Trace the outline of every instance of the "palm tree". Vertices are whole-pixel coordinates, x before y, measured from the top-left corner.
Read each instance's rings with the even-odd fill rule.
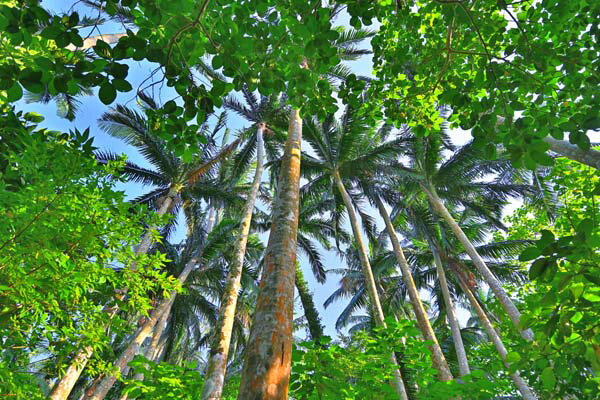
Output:
[[[532,192],[531,187],[523,184],[513,183],[515,178],[521,178],[520,173],[513,168],[509,160],[502,158],[490,161],[483,161],[483,151],[471,142],[457,149],[451,144],[445,131],[438,135],[414,139],[409,154],[409,164],[401,169],[399,180],[404,191],[412,196],[424,192],[433,210],[443,218],[469,255],[478,270],[492,290],[515,326],[527,340],[532,340],[532,331],[520,328],[520,313],[498,280],[490,270],[458,223],[451,214],[446,204],[458,207],[469,208],[485,216],[492,223],[501,226],[501,218],[502,206],[508,198]],[[452,156],[444,160],[444,150],[453,150]],[[493,176],[484,183],[480,180]]]
[[[291,362],[293,323],[294,287],[299,206],[300,166],[302,131],[302,120],[299,109],[295,108],[290,113],[288,132],[280,169],[272,216],[272,224],[265,256],[265,261],[253,324],[250,334],[249,344],[243,369],[239,394],[239,398],[270,398],[277,399],[287,397]],[[337,46],[341,55],[357,50],[353,47],[343,48],[338,41]],[[310,65],[309,60],[304,57],[299,68],[307,71]]]
[[[138,149],[157,170],[147,169],[127,161],[122,172],[125,177],[135,182],[157,186],[157,188],[133,200],[136,203],[146,204],[156,209],[159,216],[176,213],[181,203],[183,188],[190,188],[202,177],[210,173],[213,167],[232,151],[239,142],[235,141],[214,155],[214,146],[209,142],[201,156],[197,156],[189,163],[184,162],[166,149],[165,143],[155,135],[145,117],[137,111],[118,104],[112,111],[104,114],[100,120],[100,125],[107,133],[124,140]],[[54,387],[49,397],[53,400],[64,400],[68,396],[93,352],[91,347],[87,346],[78,352],[64,375]],[[147,253],[152,245],[152,232],[157,229],[153,225],[144,236],[136,252],[141,255]],[[154,109],[159,108],[153,99],[143,93],[138,94],[143,108]],[[119,160],[118,156],[109,152],[98,152],[97,157],[100,163]],[[225,118],[220,118],[212,133],[213,137],[224,126]],[[166,237],[173,226],[172,222],[167,224],[162,231]],[[204,136],[207,131],[207,126],[202,126]],[[136,269],[133,264],[130,269]]]
[[[236,242],[235,255],[228,274],[219,312],[219,317],[216,327],[217,332],[212,346],[201,399],[220,399],[224,383],[229,348],[231,340],[231,333],[235,316],[237,298],[241,284],[242,269],[248,236],[250,232],[250,226],[257,196],[262,178],[264,153],[263,134],[266,128],[265,123],[258,123],[257,128],[256,140],[257,144],[255,176],[245,204],[243,208],[239,234]]]
[[[162,300],[129,342],[114,363],[125,376],[128,370],[127,365],[138,351],[146,338],[150,336],[158,321],[171,311],[171,324],[173,328],[184,328],[183,336],[172,331],[178,337],[181,350],[181,340],[187,335],[195,344],[195,349],[205,341],[200,335],[198,323],[205,320],[213,329],[217,322],[217,309],[212,303],[211,298],[221,296],[227,285],[222,285],[224,264],[229,261],[232,248],[231,244],[237,224],[231,220],[224,220],[211,230],[209,235],[206,231],[208,224],[206,220],[200,220],[201,225],[196,227],[188,238],[179,255],[169,252],[174,260],[171,270],[181,283],[188,287],[188,294],[179,297],[175,291]],[[104,398],[117,379],[114,373],[106,376],[88,392],[87,398],[98,399]],[[255,261],[262,248],[258,247],[260,251],[252,250],[250,259]],[[237,326],[233,331],[238,333],[238,340],[243,329]],[[245,270],[252,272],[248,265]],[[197,265],[201,266],[198,270],[194,271]],[[185,280],[190,275],[189,283]],[[172,347],[168,352],[173,352]],[[252,242],[252,248],[256,245]]]
[[[370,200],[376,204],[378,211],[384,222],[386,227],[386,231],[390,239],[396,260],[401,269],[403,282],[406,289],[420,330],[424,338],[432,343],[429,348],[434,366],[438,372],[438,376],[441,381],[446,381],[454,379],[453,378],[437,338],[424,308],[410,269],[392,222],[382,198],[390,199],[389,192],[379,187],[372,182],[369,184],[361,184]],[[395,194],[392,198],[398,198]]]
[[[492,323],[489,317],[469,286],[468,280],[463,276],[459,270],[454,270],[461,288],[469,300],[471,305],[475,311],[489,338],[491,340],[505,365],[508,371],[511,371],[510,363],[506,360],[508,352],[501,339],[498,333],[494,328]],[[519,371],[509,372],[509,373],[515,385],[523,397],[524,400],[537,400],[537,397],[529,386],[520,375]]]
[[[334,291],[325,301],[325,308],[340,299],[349,298],[348,302],[336,320],[336,329],[340,330],[350,325],[347,332],[352,333],[359,330],[370,330],[377,325],[370,302],[361,265],[362,264],[358,249],[351,244],[341,255],[345,260],[345,268],[331,269],[330,272],[342,275],[339,288]],[[411,304],[405,301],[406,297],[406,291],[396,273],[396,263],[394,253],[386,248],[385,234],[380,233],[375,240],[371,240],[369,258],[385,315],[396,320],[402,320],[413,319]],[[405,357],[401,352],[395,351],[395,356],[404,381],[408,386],[409,394],[418,392],[418,387],[410,381],[411,371],[407,364],[403,362]],[[362,314],[366,308],[367,315]]]
[[[453,299],[457,299],[463,304],[462,298],[466,297],[478,314],[490,338],[494,343],[502,359],[506,358],[506,348],[498,346],[499,340],[495,331],[490,331],[486,315],[480,315],[483,310],[478,310],[479,303],[474,304],[471,290],[476,286],[477,270],[467,254],[461,253],[459,243],[456,238],[442,221],[438,221],[430,208],[425,204],[416,202],[410,205],[402,205],[406,223],[403,231],[415,244],[422,243],[409,249],[410,253],[409,259],[414,263],[416,268],[421,268],[420,276],[423,281],[430,281],[437,272],[438,279],[431,292],[440,311],[442,304],[451,326],[452,336],[460,370],[462,362],[466,362],[466,353],[462,342],[463,332],[456,322],[452,322],[454,311]],[[469,233],[472,242],[476,244],[476,250],[486,261],[500,281],[521,284],[524,279],[522,272],[505,260],[515,257],[528,245],[528,241],[507,241],[487,243],[484,242],[489,232],[490,223],[468,209],[462,212],[460,220],[465,231]],[[529,399],[536,397],[518,373],[510,375],[524,398]],[[444,266],[452,271],[447,282]],[[424,269],[431,265],[435,267]],[[443,301],[438,300],[442,297]]]
[[[303,188],[304,192],[316,195],[325,191],[336,194],[336,203],[341,198],[349,217],[356,245],[361,262],[362,272],[365,278],[366,287],[375,320],[378,325],[385,326],[385,318],[368,256],[367,248],[362,236],[357,214],[355,210],[358,197],[349,193],[344,181],[352,185],[354,178],[366,173],[376,173],[381,170],[381,161],[395,157],[400,149],[398,140],[378,143],[375,134],[355,112],[352,108],[348,107],[338,123],[333,115],[328,116],[322,124],[314,119],[306,121],[305,137],[316,155],[303,154],[304,171],[306,178],[311,181]],[[401,398],[408,398],[399,371],[395,379],[397,391]],[[363,215],[363,221],[367,221]]]
[[[246,87],[242,88],[243,103],[232,97],[226,98],[224,105],[227,109],[235,112],[249,121],[256,124],[266,122],[271,129],[265,141],[266,156],[270,167],[270,182],[276,182],[280,172],[281,147],[285,139],[281,133],[287,122],[285,98],[278,95],[258,97]],[[316,241],[325,248],[329,248],[328,238],[331,238],[334,231],[329,222],[319,215],[327,208],[323,201],[317,202],[311,202],[306,199],[301,199],[300,204],[297,249],[307,256],[314,276],[319,283],[323,283],[325,279],[325,273],[319,253],[312,241]],[[318,315],[307,286],[303,284],[304,280],[301,268],[296,267],[296,274],[295,285],[298,292],[304,309],[312,339],[317,340],[322,334],[323,329],[319,320]],[[256,136],[251,129],[235,158],[232,174],[238,174],[248,166],[256,146]],[[268,215],[264,216],[257,210],[254,220],[259,219],[258,228],[264,231],[269,231],[271,222]],[[272,197],[264,191],[262,195],[264,203],[272,204]]]

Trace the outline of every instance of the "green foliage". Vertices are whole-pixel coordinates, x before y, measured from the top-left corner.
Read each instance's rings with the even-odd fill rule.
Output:
[[[371,334],[360,330],[342,343],[327,343],[323,338],[319,344],[308,342],[297,344],[294,349],[290,391],[292,397],[300,399],[388,399],[397,397],[390,383],[395,366],[390,362],[390,351],[394,351],[404,373],[404,379],[408,387],[419,386],[419,392],[413,394],[413,399],[451,399],[459,397],[474,399],[492,399],[507,386],[501,380],[497,382],[487,364],[484,369],[474,370],[470,375],[462,378],[462,384],[456,381],[444,382],[437,381],[437,372],[432,366],[426,342],[420,338],[420,334],[412,321],[404,320],[399,322],[388,321],[388,328],[375,328]]]
[[[428,135],[442,123],[437,107],[441,104],[451,105],[453,112],[450,121],[452,126],[470,130],[479,146],[489,148],[492,143],[505,143],[515,162],[530,167],[553,162],[545,154],[548,147],[541,139],[548,135],[560,139],[568,132],[570,141],[587,150],[590,144],[585,132],[590,129],[598,129],[599,99],[597,95],[600,62],[598,42],[600,7],[595,0],[571,1],[567,3],[554,1],[505,1],[489,0],[473,2],[461,1],[383,1],[361,2],[348,0],[341,2],[347,4],[353,26],[369,25],[373,17],[382,23],[379,32],[372,40],[376,81],[371,86],[371,93],[380,100],[368,106],[371,113],[379,113],[382,104],[386,115],[396,124],[409,123],[418,135]],[[502,117],[506,123],[497,125],[497,116]]]
[[[34,400],[42,400],[47,398],[42,388],[45,384],[42,379],[37,379],[33,372],[25,371],[15,371],[13,367],[6,362],[0,360],[0,392],[4,395],[14,396],[17,399],[26,398]]]
[[[600,175],[597,170],[560,158],[544,180],[546,187],[554,192],[558,204],[557,213],[550,225],[546,211],[535,205],[525,205],[509,219],[511,223],[510,237],[527,237],[539,231],[535,245],[524,250],[520,257],[521,261],[530,262],[529,273],[532,283],[523,290],[526,311],[523,317],[523,324],[532,328],[536,333],[535,346],[526,346],[518,349],[522,361],[516,365],[534,367],[539,375],[540,391],[550,398],[561,398],[566,395],[575,396],[579,399],[594,399],[600,388],[600,381],[597,375],[600,370],[600,328],[597,323],[600,316],[600,270],[598,222],[600,217],[597,204]]]
[[[199,398],[202,392],[203,380],[195,362],[186,363],[182,366],[166,363],[166,362],[154,363],[141,356],[137,356],[128,364],[138,372],[143,373],[144,377],[143,381],[131,379],[125,381],[125,388],[122,392],[127,394],[130,398],[134,397],[140,400],[161,398],[162,399],[175,399],[194,400]],[[226,381],[221,398],[224,400],[233,400],[237,399],[237,389],[239,385],[239,375],[236,375]]]
[[[73,351],[84,345],[92,345],[96,350],[107,346],[111,340],[105,329],[110,323],[113,333],[131,329],[121,315],[113,315],[110,311],[114,306],[126,312],[147,313],[151,306],[149,295],[176,289],[179,285],[161,271],[165,258],[163,254],[136,255],[133,249],[139,243],[145,221],[156,220],[143,209],[132,207],[124,198],[124,193],[113,190],[116,172],[120,167],[119,162],[101,166],[94,160],[92,141],[87,131],[64,134],[41,129],[18,114],[8,112],[0,115],[3,120],[19,121],[19,125],[13,127],[13,139],[2,154],[0,177],[0,334],[3,339],[0,360],[11,360],[10,368],[21,372],[38,354],[53,360],[41,368],[54,375],[64,367]],[[136,269],[128,268],[135,263]]]
[[[134,379],[126,381],[126,387],[123,391],[130,397],[140,399],[175,399],[192,400],[200,397],[202,385],[202,381],[200,373],[196,370],[196,366],[191,363],[184,366],[178,366],[166,363],[153,363],[141,356],[138,356],[128,364],[137,371],[144,374],[144,381],[139,381]]]

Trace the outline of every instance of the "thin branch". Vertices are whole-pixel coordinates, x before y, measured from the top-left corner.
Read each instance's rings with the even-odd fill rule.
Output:
[[[166,64],[169,64],[174,44],[181,34],[188,30],[193,28],[200,23],[200,20],[207,8],[208,4],[210,0],[204,0],[204,1],[196,18],[190,23],[182,27],[174,34],[169,43],[167,54],[167,60]]]

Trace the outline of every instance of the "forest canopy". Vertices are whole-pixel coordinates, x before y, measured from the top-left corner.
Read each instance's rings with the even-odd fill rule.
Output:
[[[599,399],[600,393],[600,149],[600,2],[589,0],[336,0],[78,0],[0,0],[0,397],[23,399],[200,399],[205,400],[420,399]]]

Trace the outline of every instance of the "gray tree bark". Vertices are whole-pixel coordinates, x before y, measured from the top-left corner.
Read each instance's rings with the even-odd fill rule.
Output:
[[[508,315],[516,329],[521,332],[521,336],[529,341],[533,341],[533,333],[530,329],[522,330],[520,323],[520,318],[521,314],[508,295],[494,274],[489,269],[468,238],[460,226],[452,216],[434,190],[423,185],[422,188],[428,197],[433,209],[444,219],[463,246],[477,269],[491,289]]]
[[[443,266],[438,249],[430,241],[431,250],[433,254],[441,290],[446,308],[447,318],[449,324],[451,328],[452,337],[457,357],[460,375],[463,376],[470,374],[470,370],[461,334],[459,322],[456,316],[454,304],[450,294],[448,284]]]
[[[342,197],[348,213],[358,251],[359,256],[361,263],[362,271],[373,311],[373,315],[378,326],[386,326],[385,319],[374,277],[371,267],[366,246],[363,240],[359,225],[357,216],[351,199],[342,181],[338,171],[333,171],[335,183]],[[409,400],[405,384],[403,378],[399,369],[394,369],[394,387],[400,399],[405,400]],[[398,365],[395,355],[392,353],[390,358],[394,364]]]
[[[570,159],[584,164],[596,169],[600,169],[600,151],[592,149],[587,150],[583,150],[577,146],[567,141],[554,139],[549,135],[542,140],[550,145],[550,150],[560,155]]]
[[[408,292],[410,301],[419,327],[425,340],[432,342],[429,347],[432,357],[432,361],[435,367],[438,371],[438,376],[441,381],[451,381],[453,377],[435,334],[433,330],[424,307],[422,303],[409,266],[388,213],[381,199],[377,196],[376,200],[379,212],[386,225],[386,229],[392,245],[396,259],[401,269],[403,281]]]
[[[456,275],[463,290],[467,296],[473,308],[476,312],[488,336],[492,342],[505,365],[507,369],[511,366],[505,359],[508,353],[499,335],[493,326],[485,311],[480,304],[465,281],[458,272]],[[537,396],[520,375],[518,371],[510,374],[512,380],[523,397],[524,400],[537,400]]]
[[[235,249],[235,256],[229,269],[224,292],[222,296],[217,323],[214,329],[216,333],[211,348],[201,399],[205,400],[221,398],[225,377],[228,356],[238,296],[240,291],[243,266],[252,217],[262,177],[264,153],[263,134],[266,127],[264,123],[260,123],[257,130],[257,160],[254,179],[243,210],[241,223]]]

